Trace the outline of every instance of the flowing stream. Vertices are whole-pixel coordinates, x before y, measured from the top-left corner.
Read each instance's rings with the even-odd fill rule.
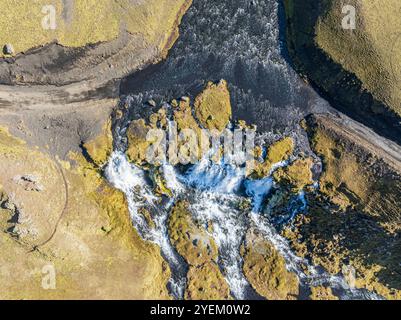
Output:
[[[153,188],[145,170],[129,163],[126,157],[122,152],[116,151],[112,156],[105,170],[106,177],[115,187],[123,191],[127,197],[134,226],[143,238],[160,246],[163,255],[170,265],[173,274],[169,286],[172,295],[178,299],[182,299],[185,290],[187,266],[185,262],[177,253],[170,243],[167,227],[167,220],[173,204],[179,198],[192,199],[190,209],[194,218],[206,227],[211,221],[213,226],[211,235],[219,248],[219,264],[233,295],[237,299],[256,298],[242,271],[242,258],[240,254],[240,248],[248,229],[252,227],[260,232],[279,252],[286,260],[288,270],[295,273],[299,278],[301,286],[306,289],[312,286],[328,285],[343,299],[376,299],[380,297],[363,290],[352,289],[343,277],[330,275],[311,265],[306,260],[296,256],[292,251],[286,239],[280,236],[275,227],[261,212],[263,201],[269,193],[274,184],[273,177],[256,180],[250,180],[246,178],[244,169],[221,163],[217,164],[209,160],[203,160],[181,173],[169,164],[162,165],[163,175],[167,186],[172,192],[174,196],[168,201],[162,205],[157,202],[157,196],[152,193]],[[157,212],[155,219],[155,228],[150,228],[144,218],[138,211],[141,207],[153,207]],[[298,214],[305,214],[306,204],[303,192],[300,192],[297,206],[291,208],[289,221]],[[238,203],[247,198],[251,201],[252,208],[249,212],[238,209]],[[283,165],[279,163],[276,168]]]
[[[306,290],[313,285],[327,284],[343,299],[375,299],[379,297],[365,291],[350,288],[342,277],[329,275],[296,256],[285,239],[279,235],[276,227],[262,213],[265,199],[275,184],[271,176],[258,180],[251,180],[246,177],[244,168],[237,167],[224,163],[214,163],[206,159],[181,171],[166,163],[161,167],[166,185],[172,192],[173,197],[160,203],[153,191],[152,183],[146,171],[129,163],[125,155],[126,143],[125,133],[130,120],[146,117],[149,107],[145,107],[146,101],[153,98],[159,105],[188,94],[192,99],[210,81],[227,80],[231,94],[234,119],[243,119],[258,126],[260,140],[267,141],[289,133],[296,136],[298,143],[306,153],[310,152],[306,137],[300,133],[298,122],[309,112],[328,109],[328,103],[322,99],[298,77],[287,62],[283,41],[282,8],[278,0],[195,0],[184,18],[180,30],[180,37],[164,62],[135,73],[123,81],[121,88],[122,102],[129,106],[127,114],[119,120],[115,119],[115,150],[105,168],[105,175],[111,184],[124,192],[127,197],[133,224],[142,238],[159,245],[163,256],[170,265],[172,273],[168,288],[175,299],[182,299],[185,291],[188,266],[171,245],[168,234],[167,223],[173,205],[179,199],[189,199],[191,212],[196,220],[206,225],[212,221],[213,226],[211,234],[219,249],[219,266],[231,290],[233,297],[237,299],[261,298],[253,290],[242,272],[242,258],[240,254],[240,247],[249,228],[257,229],[270,241],[286,260],[287,268],[298,276],[302,288]],[[307,214],[307,205],[305,195],[302,191],[293,202],[287,215],[275,224],[289,224],[297,214]],[[150,208],[154,214],[156,228],[149,228],[145,218],[137,212],[142,208]],[[251,210],[239,210],[238,203],[250,200]],[[289,164],[285,162],[274,165],[273,170]]]

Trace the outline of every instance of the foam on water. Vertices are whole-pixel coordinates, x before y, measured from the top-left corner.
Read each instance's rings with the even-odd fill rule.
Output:
[[[245,176],[245,169],[240,167],[225,163],[223,159],[219,164],[207,158],[203,158],[199,163],[192,166],[185,174],[180,177],[180,180],[188,186],[201,190],[207,191],[208,190],[212,190],[217,193],[221,193],[228,194],[237,192]]]
[[[160,246],[163,255],[170,265],[173,274],[169,284],[171,292],[175,298],[179,299],[183,298],[184,291],[186,284],[186,266],[184,261],[175,251],[171,245],[168,234],[167,223],[170,208],[173,203],[168,203],[165,208],[155,203],[158,198],[154,195],[143,170],[134,165],[130,164],[126,156],[121,152],[116,151],[112,154],[104,173],[109,182],[115,187],[123,192],[126,196],[133,224],[136,229],[142,238]],[[138,210],[148,206],[152,207],[157,213],[153,218],[155,228],[150,228],[144,217],[138,214]],[[170,167],[166,166],[167,177],[171,186],[175,185],[178,190],[180,185],[175,184],[174,175]]]
[[[213,231],[211,235],[214,239],[219,249],[219,264],[233,295],[237,299],[244,299],[246,289],[249,285],[242,272],[242,258],[240,255],[240,248],[247,229],[247,219],[242,217],[243,214],[237,209],[239,198],[235,193],[238,192],[245,177],[245,169],[228,164],[223,161],[216,163],[208,159],[204,159],[191,168],[183,175],[179,179],[189,187],[193,189],[194,195],[196,202],[191,204],[191,210],[195,218],[206,226],[211,222]]]
[[[179,299],[183,298],[186,285],[186,263],[176,252],[170,242],[167,229],[169,213],[177,197],[184,195],[197,199],[191,203],[190,210],[196,220],[203,224],[215,241],[219,249],[219,266],[230,288],[233,295],[236,299],[245,299],[247,290],[250,286],[242,271],[243,260],[240,254],[240,247],[245,237],[247,230],[252,227],[260,231],[266,240],[270,241],[285,259],[288,270],[295,273],[298,277],[302,286],[307,287],[322,285],[328,285],[343,299],[380,299],[380,297],[365,290],[352,289],[341,275],[333,276],[313,266],[306,260],[297,256],[293,253],[287,240],[280,236],[275,228],[266,217],[261,214],[264,200],[271,190],[274,184],[273,177],[268,177],[258,180],[251,180],[246,178],[244,168],[239,168],[222,162],[218,163],[204,159],[183,173],[178,172],[173,166],[166,164],[162,165],[162,170],[166,185],[172,192],[174,196],[163,207],[155,201],[159,200],[153,193],[145,172],[138,167],[129,163],[125,155],[120,152],[114,152],[105,170],[105,175],[111,184],[125,193],[134,226],[138,231],[141,237],[160,246],[163,255],[170,265],[173,274],[169,284],[173,296]],[[290,209],[288,221],[292,219],[300,212],[306,210],[307,206],[305,192],[301,191],[296,198],[299,204]],[[154,217],[155,228],[150,228],[143,216],[138,214],[138,210],[145,207],[150,207],[158,212]],[[239,205],[246,197],[250,198],[252,205],[252,212],[245,212],[239,209]],[[280,162],[275,168],[286,165]],[[245,194],[241,194],[241,189],[245,189]],[[207,228],[211,223],[213,228]]]
[[[122,85],[122,93],[128,95],[125,101],[130,107],[130,113],[140,114],[144,103],[150,99],[167,101],[183,95],[212,79],[224,79],[228,81],[235,114],[258,126],[259,131],[269,133],[272,129],[293,128],[293,123],[298,127],[299,120],[316,109],[325,108],[326,102],[310,91],[283,58],[278,11],[279,0],[235,0],[227,1],[213,0],[209,1],[195,1],[185,16],[180,28],[180,37],[170,51],[168,58],[149,74],[135,73],[131,79]],[[172,270],[171,290],[175,298],[182,298],[186,285],[186,263],[171,246],[168,235],[167,222],[172,207],[177,199],[184,197],[193,198],[191,210],[195,218],[205,224],[213,222],[212,234],[219,248],[219,264],[235,298],[246,298],[245,289],[249,285],[242,272],[242,260],[239,249],[248,228],[253,227],[261,231],[284,257],[289,270],[295,272],[303,285],[307,286],[324,283],[338,289],[342,299],[355,298],[379,298],[364,291],[349,288],[342,277],[329,275],[315,268],[292,252],[287,241],[279,235],[273,225],[262,214],[264,200],[275,185],[271,176],[260,180],[248,180],[243,169],[224,163],[212,163],[206,158],[182,174],[169,164],[161,166],[167,187],[172,191],[173,197],[163,206],[158,202],[159,198],[154,195],[146,172],[128,162],[124,154],[116,151],[111,157],[104,173],[109,181],[126,195],[134,226],[142,237],[159,245]],[[114,137],[119,150],[124,150],[127,141],[125,133],[129,119],[117,123],[118,134]],[[307,208],[305,195],[301,191],[294,206],[288,214],[288,221]],[[157,228],[151,229],[143,216],[138,214],[138,209],[150,206],[157,214],[153,217]],[[252,201],[252,212],[245,212],[238,209],[238,205],[246,196]],[[272,171],[288,164],[282,161],[272,167]],[[211,25],[215,26],[213,33],[204,31]],[[266,157],[266,148],[262,153]]]
[[[252,200],[253,212],[257,213],[261,211],[263,201],[268,193],[269,193],[274,183],[272,178],[271,177],[267,177],[259,180],[252,180],[248,179],[244,182],[246,193],[248,196],[252,198]]]
[[[247,219],[242,218],[240,212],[234,208],[238,197],[231,195],[218,194],[208,191],[198,191],[196,194],[197,201],[191,205],[191,209],[196,219],[206,225],[212,223],[212,231],[211,235],[214,239],[219,251],[219,264],[233,295],[237,299],[244,299],[246,289],[249,285],[242,272],[242,258],[240,254],[240,248],[247,229]]]
[[[179,180],[178,175],[175,168],[170,164],[168,163],[164,163],[162,167],[163,176],[165,180],[166,186],[173,194],[175,196],[179,195],[185,191],[185,187],[183,185]]]
[[[275,228],[262,216],[256,213],[251,213],[251,219],[253,224],[257,229],[261,231],[265,238],[271,242],[284,258],[286,261],[287,270],[291,271],[297,275],[302,285],[306,287],[311,287],[323,285],[326,285],[333,289],[342,300],[379,300],[381,297],[369,291],[350,287],[345,278],[339,275],[331,275],[317,267],[313,266],[305,259],[299,257],[293,253],[289,245],[288,241],[278,234]]]

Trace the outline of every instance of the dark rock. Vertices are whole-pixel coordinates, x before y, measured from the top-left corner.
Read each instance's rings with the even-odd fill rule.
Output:
[[[3,54],[8,55],[13,55],[14,53],[14,49],[12,45],[10,44],[6,44],[3,48]]]

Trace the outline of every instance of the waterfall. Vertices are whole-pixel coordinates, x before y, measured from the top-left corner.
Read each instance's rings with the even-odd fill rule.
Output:
[[[163,206],[157,201],[158,197],[154,194],[145,170],[130,163],[124,153],[116,151],[112,155],[105,169],[105,176],[112,185],[125,193],[134,226],[142,238],[160,246],[162,254],[170,265],[173,274],[169,284],[172,295],[178,299],[182,299],[185,291],[187,266],[183,258],[179,256],[170,243],[167,226],[170,211],[177,198],[185,195],[196,200],[191,202],[190,210],[194,218],[205,226],[212,223],[212,231],[208,231],[219,249],[219,266],[230,288],[232,295],[237,299],[245,299],[250,286],[242,271],[243,260],[239,251],[249,227],[255,228],[272,244],[285,259],[288,270],[295,273],[304,287],[327,285],[337,292],[341,299],[379,299],[380,297],[365,290],[351,289],[343,277],[331,275],[313,266],[309,262],[293,253],[287,240],[280,236],[275,227],[261,213],[264,201],[275,183],[271,176],[260,179],[252,180],[246,177],[245,169],[228,164],[223,160],[218,163],[205,159],[181,172],[167,162],[161,168],[166,185],[174,196]],[[307,205],[304,191],[298,194],[299,206],[291,209],[289,220],[293,219],[298,213],[306,209]],[[144,217],[137,212],[142,208],[150,208],[155,211],[154,220],[155,227],[151,229]],[[251,202],[252,208],[249,212],[239,209],[238,204],[245,199]],[[273,166],[272,173],[278,168],[286,165],[286,163],[280,163]]]

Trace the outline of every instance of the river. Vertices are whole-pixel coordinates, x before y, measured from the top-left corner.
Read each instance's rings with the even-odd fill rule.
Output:
[[[185,198],[190,201],[192,215],[200,222],[213,224],[212,236],[219,249],[219,266],[230,288],[232,296],[237,299],[262,299],[252,288],[243,274],[240,247],[249,228],[257,229],[270,241],[286,260],[287,268],[299,277],[301,289],[301,298],[307,298],[306,293],[311,286],[326,284],[333,288],[341,299],[373,299],[380,298],[363,290],[352,289],[341,276],[331,276],[293,253],[288,243],[279,233],[276,226],[263,215],[263,201],[275,184],[271,176],[260,180],[248,180],[243,168],[237,168],[222,162],[217,164],[204,160],[183,170],[179,170],[166,163],[162,168],[164,179],[173,196],[163,203],[159,204],[146,171],[129,163],[124,153],[126,146],[125,132],[130,120],[148,116],[149,108],[144,104],[152,98],[159,105],[182,96],[196,97],[208,81],[228,80],[231,95],[234,119],[242,119],[257,125],[259,142],[267,143],[289,133],[305,153],[311,153],[306,137],[299,125],[299,121],[309,113],[326,110],[330,106],[298,77],[291,67],[286,56],[283,33],[284,29],[281,3],[274,0],[195,0],[180,26],[180,37],[164,62],[135,73],[125,79],[121,86],[121,103],[130,106],[125,115],[114,123],[115,150],[105,169],[105,175],[112,185],[126,193],[134,226],[142,237],[159,245],[163,256],[169,262],[172,272],[168,288],[175,299],[183,299],[188,267],[172,246],[168,237],[167,221],[172,207],[177,199]],[[302,191],[290,211],[286,223],[290,222],[297,214],[307,214],[307,204]],[[152,207],[156,213],[154,217],[156,227],[151,229],[137,211],[140,207]],[[238,209],[233,204],[246,198],[252,202],[252,210],[245,212]]]

